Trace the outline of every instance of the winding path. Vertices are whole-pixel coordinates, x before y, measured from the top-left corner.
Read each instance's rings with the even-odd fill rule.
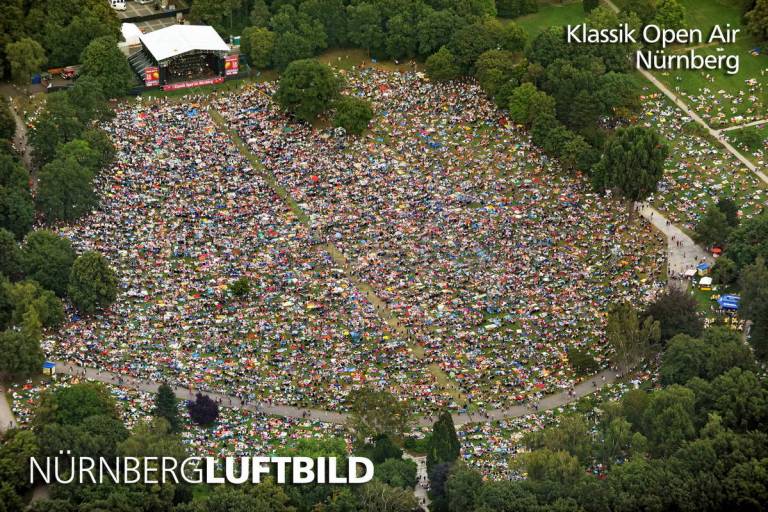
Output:
[[[198,391],[202,391],[218,402],[223,407],[240,408],[269,415],[298,419],[307,418],[333,424],[346,424],[350,413],[329,411],[318,409],[274,404],[267,402],[244,402],[235,396],[178,386],[171,386],[179,399],[186,400],[193,399]],[[123,386],[150,393],[156,392],[160,383],[97,370],[69,362],[56,361],[57,373],[62,374],[69,374],[104,383]],[[617,375],[613,370],[606,370],[574,386],[572,392],[564,391],[546,396],[538,402],[536,410],[542,411],[562,407],[596,391],[605,385],[616,381]],[[459,425],[526,416],[535,411],[528,406],[518,405],[507,408],[492,410],[482,413],[453,413],[454,424]],[[425,416],[414,422],[418,426],[430,427],[437,417]]]

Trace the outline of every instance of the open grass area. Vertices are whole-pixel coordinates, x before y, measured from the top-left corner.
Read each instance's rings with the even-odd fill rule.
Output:
[[[766,123],[747,128],[725,132],[729,141],[742,151],[744,155],[757,165],[766,162],[766,153],[768,153],[768,121]],[[752,132],[760,135],[760,140],[753,140]]]
[[[570,24],[576,24],[584,21],[585,15],[581,0],[562,2],[542,2],[538,12],[523,16],[513,20],[525,29],[531,39],[544,30],[552,26],[560,26]]]
[[[388,71],[408,71],[413,69],[413,62],[409,60],[397,63],[393,61],[372,61],[367,51],[359,48],[335,48],[327,50],[315,58],[321,62],[329,65],[338,69],[349,70],[362,64],[371,65],[376,68]],[[415,63],[416,69],[421,71],[422,63]]]

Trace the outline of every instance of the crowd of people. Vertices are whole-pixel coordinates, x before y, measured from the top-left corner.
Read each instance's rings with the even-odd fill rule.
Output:
[[[254,85],[216,100],[214,104],[265,166],[255,169],[201,103],[131,102],[118,108],[115,119],[104,125],[118,148],[116,164],[97,179],[102,205],[89,216],[59,230],[81,250],[98,250],[109,259],[120,275],[121,294],[114,306],[92,318],[75,317],[43,344],[49,358],[66,360],[106,371],[277,404],[345,411],[349,392],[366,384],[389,390],[421,412],[460,406],[455,388],[474,410],[497,408],[569,387],[579,378],[567,360],[570,347],[586,347],[602,367],[608,366],[604,328],[607,306],[622,299],[638,304],[661,291],[666,264],[663,239],[618,202],[593,194],[585,177],[568,174],[534,148],[526,134],[508,123],[474,83],[433,84],[414,72],[396,74],[367,70],[348,73],[349,92],[373,100],[377,114],[372,131],[364,138],[342,137],[332,129],[316,129],[286,117],[269,98],[275,84]],[[305,223],[271,188],[260,172],[276,178],[311,219]],[[367,282],[384,305],[374,305],[355,283]],[[238,298],[231,285],[243,277],[250,283],[250,293]],[[327,243],[347,257],[347,269],[331,257]],[[382,319],[382,306],[397,319],[397,329]],[[450,382],[437,380],[435,366]]]
[[[603,321],[608,305],[619,300],[643,301],[658,291],[666,262],[660,237],[645,224],[633,221],[622,206],[592,193],[585,177],[568,175],[533,146],[524,132],[510,125],[474,83],[434,84],[414,72],[394,74],[370,69],[346,73],[348,93],[372,100],[377,115],[370,135],[357,139],[335,137],[334,132],[292,122],[271,99],[274,84],[257,84],[236,95],[221,98],[214,104],[264,164],[266,170],[294,197],[311,219],[310,229],[320,238],[335,245],[348,258],[353,274],[369,284],[408,330],[412,341],[426,348],[426,361],[439,365],[473,405],[483,408],[498,408],[516,399],[569,387],[576,376],[566,361],[569,346],[587,347],[605,365]]]

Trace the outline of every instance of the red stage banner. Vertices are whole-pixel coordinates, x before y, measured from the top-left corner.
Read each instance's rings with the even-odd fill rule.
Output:
[[[159,68],[155,67],[148,67],[144,69],[145,73],[145,85],[148,87],[155,86],[159,85]]]
[[[229,55],[225,57],[225,76],[233,76],[239,73],[239,55]]]
[[[163,91],[171,91],[181,89],[206,85],[219,84],[224,82],[224,78],[219,76],[220,77],[209,78],[196,80],[185,82],[174,83],[165,85],[162,87]]]

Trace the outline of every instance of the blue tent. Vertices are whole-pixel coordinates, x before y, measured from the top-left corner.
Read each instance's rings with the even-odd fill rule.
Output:
[[[739,309],[740,297],[736,295],[724,295],[717,299],[718,304],[721,308],[727,310],[732,310],[734,311]]]
[[[54,369],[56,365],[55,364],[55,363],[49,361],[45,361],[43,364],[42,368],[47,370]]]
[[[701,271],[705,271],[709,269],[710,267],[709,263],[704,262],[697,265],[697,269]]]

